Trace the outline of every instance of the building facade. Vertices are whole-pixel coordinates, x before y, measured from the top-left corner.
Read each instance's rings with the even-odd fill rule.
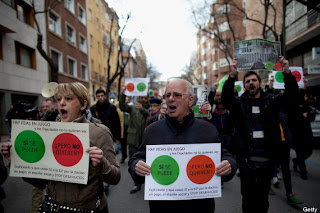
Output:
[[[89,88],[88,62],[87,33],[86,2],[86,0],[70,0],[62,1],[48,0],[46,3],[46,8],[50,9],[47,15],[47,52],[50,57],[58,66],[58,72],[55,71],[49,66],[50,77],[50,81],[56,81],[59,83],[63,83],[80,82]]]
[[[308,85],[307,89],[308,93],[318,96],[320,95],[320,13],[294,0],[290,1],[286,0],[286,16],[285,23],[286,31],[285,35],[286,51],[287,58],[289,59],[290,64],[296,66],[303,67],[304,75],[308,80]],[[313,1],[315,7],[320,8],[320,3],[316,1]]]
[[[90,98],[91,106],[97,102],[95,95],[96,90],[100,88],[106,90],[109,77],[110,80],[117,70],[118,55],[119,39],[119,30],[118,17],[115,11],[111,8],[109,8],[108,4],[103,0],[87,1],[88,25],[89,51],[89,67],[91,80],[90,83]],[[116,79],[112,84],[110,88],[111,93],[117,92],[118,86],[118,80]]]
[[[38,33],[33,15],[34,10],[44,10],[44,1],[36,1],[34,9],[29,3],[29,1],[17,0],[1,0],[0,3],[0,84],[0,122],[1,126],[0,130],[0,134],[4,135],[9,133],[5,120],[6,114],[12,104],[14,105],[20,103],[30,104],[32,106],[39,106],[43,98],[41,94],[42,87],[48,82],[48,68],[47,63],[37,50],[37,33]],[[39,14],[36,16],[40,29],[40,31],[44,38],[46,37],[46,19],[44,14]],[[46,48],[46,43],[44,42],[42,47]]]

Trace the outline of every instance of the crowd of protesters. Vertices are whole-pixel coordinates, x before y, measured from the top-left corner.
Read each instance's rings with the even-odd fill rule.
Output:
[[[242,209],[244,213],[258,212],[268,212],[269,204],[268,197],[272,190],[271,185],[278,187],[280,176],[279,171],[282,171],[288,205],[296,205],[302,203],[294,196],[290,170],[290,148],[294,149],[297,157],[292,160],[294,172],[300,172],[302,180],[307,180],[308,176],[305,161],[312,154],[313,144],[310,122],[314,120],[320,105],[317,96],[308,96],[306,92],[307,80],[304,80],[305,88],[299,89],[294,77],[289,69],[289,62],[281,56],[279,60],[283,68],[285,89],[281,91],[273,88],[273,77],[263,90],[260,75],[253,71],[246,72],[243,79],[245,91],[240,97],[236,92],[234,84],[237,78],[237,58],[233,59],[230,66],[231,72],[221,92],[216,84],[210,93],[203,109],[209,111],[209,118],[195,118],[192,109],[195,98],[191,83],[182,79],[175,79],[169,82],[162,97],[139,96],[133,105],[125,94],[127,87],[123,86],[118,103],[113,104],[107,100],[106,92],[100,88],[96,92],[98,102],[89,109],[89,99],[86,88],[80,83],[59,84],[53,99],[45,99],[39,108],[23,103],[11,105],[6,118],[10,132],[12,119],[20,119],[67,122],[89,123],[90,135],[90,148],[84,150],[90,154],[89,180],[86,186],[42,179],[22,178],[33,186],[32,201],[32,212],[52,212],[52,205],[60,206],[55,212],[73,212],[68,210],[59,210],[59,208],[75,209],[81,212],[108,212],[107,193],[109,184],[117,184],[120,179],[120,166],[115,158],[119,151],[122,155],[120,163],[124,163],[128,155],[129,172],[135,184],[130,191],[131,195],[141,190],[145,175],[150,175],[151,167],[146,162],[146,146],[163,144],[222,143],[221,162],[216,169],[216,175],[221,176],[223,182],[232,179],[239,168],[242,199]],[[201,212],[214,212],[215,206],[213,198],[182,201],[149,201],[150,212],[197,212],[201,206]],[[13,144],[9,142],[2,145],[1,154],[10,161],[10,149]],[[8,174],[0,157],[1,176],[0,183],[4,182]],[[203,128],[210,130],[207,134],[202,134]],[[3,212],[1,204],[0,212]]]

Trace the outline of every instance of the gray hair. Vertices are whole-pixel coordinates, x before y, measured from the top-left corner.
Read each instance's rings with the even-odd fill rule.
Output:
[[[174,79],[168,83],[170,83],[176,81],[181,81],[186,83],[187,85],[187,94],[191,96],[194,96],[194,92],[192,86],[192,84],[188,81],[184,79],[183,79],[178,78]],[[165,92],[166,94],[166,91]]]

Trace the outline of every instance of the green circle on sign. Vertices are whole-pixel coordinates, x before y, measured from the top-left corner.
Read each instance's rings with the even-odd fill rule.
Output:
[[[149,96],[153,96],[153,91],[149,91]]]
[[[192,106],[193,110],[194,113],[199,113],[200,110],[199,107],[200,106],[194,105]]]
[[[241,90],[241,86],[240,85],[236,85],[236,91],[239,93]]]
[[[276,81],[280,83],[284,83],[284,80],[283,77],[284,79],[283,74],[282,72],[277,72],[275,75],[275,77]]]
[[[15,143],[15,150],[19,157],[23,160],[29,163],[33,163],[37,162],[43,158],[45,151],[45,145],[43,141],[43,140],[39,134],[33,131],[29,130],[25,130],[18,134],[16,138]]]
[[[273,70],[274,66],[274,63],[272,61],[268,61],[267,63],[266,61],[266,66],[267,70]]]
[[[175,159],[167,155],[163,155],[158,157],[152,162],[151,169],[151,174],[153,178],[158,184],[165,185],[169,185],[175,182],[177,179],[179,175],[179,166]]]
[[[137,86],[137,90],[140,92],[142,92],[146,89],[146,85],[143,83],[139,83]]]

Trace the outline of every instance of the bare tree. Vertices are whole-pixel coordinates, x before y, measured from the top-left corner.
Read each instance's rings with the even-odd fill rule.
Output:
[[[151,63],[149,63],[147,67],[148,72],[147,76],[149,79],[149,88],[153,90],[159,90],[160,86],[159,82],[158,80],[161,75]]]
[[[239,32],[236,28],[240,20],[242,22],[244,17],[247,21],[251,21],[259,24],[262,28],[261,37],[266,38],[267,34],[266,31],[271,31],[277,41],[280,38],[276,29],[277,20],[277,12],[275,8],[272,4],[270,0],[259,0],[259,4],[264,8],[264,17],[262,21],[253,17],[249,16],[245,9],[234,0],[221,0],[213,4],[212,2],[204,1],[203,5],[197,6],[199,7],[192,6],[192,11],[194,18],[194,22],[197,27],[210,39],[214,41],[215,45],[214,47],[220,50],[224,53],[229,64],[230,64],[230,60],[233,56],[233,48],[231,44],[234,41],[243,40],[244,36],[241,36]],[[230,31],[229,36],[229,41],[225,36],[223,27],[228,29]],[[211,8],[209,15],[203,13],[203,8]],[[271,11],[273,14],[273,21],[271,25],[268,21]],[[220,25],[223,22],[228,23],[222,27]],[[234,9],[232,13],[230,11],[231,8]],[[216,10],[220,7],[219,11]]]
[[[49,0],[45,1],[45,7],[42,9],[37,8],[34,0],[30,0],[30,4],[34,10],[33,14],[33,18],[36,26],[37,32],[37,49],[41,55],[48,63],[50,67],[51,72],[50,77],[50,81],[57,82],[58,80],[58,64],[54,61],[52,59],[43,48],[43,36],[37,17],[38,14],[46,14],[53,8],[60,4],[61,2],[53,0]]]

